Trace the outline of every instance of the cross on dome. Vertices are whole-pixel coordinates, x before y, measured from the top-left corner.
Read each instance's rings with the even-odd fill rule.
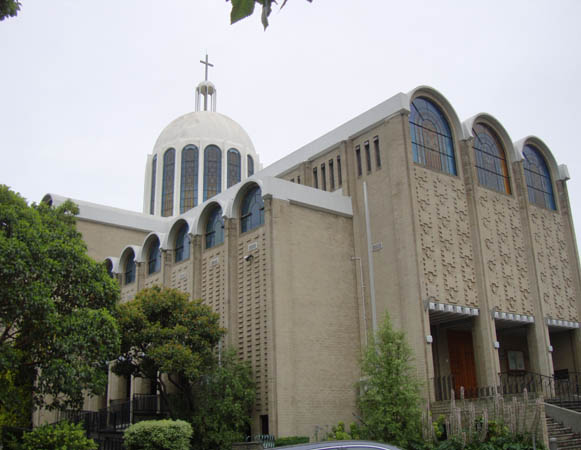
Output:
[[[208,55],[206,52],[205,60],[200,60],[200,63],[205,65],[205,80],[199,83],[196,89],[196,111],[202,110],[216,112],[216,88],[208,79],[208,67],[214,67],[214,65],[208,61]]]
[[[204,64],[205,66],[205,81],[208,81],[208,67],[214,67],[214,65],[208,62],[208,55],[206,52],[205,61],[200,59],[200,63]]]

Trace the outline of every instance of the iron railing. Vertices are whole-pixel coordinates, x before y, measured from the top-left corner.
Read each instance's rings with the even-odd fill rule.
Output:
[[[475,387],[463,387],[463,398],[479,398],[490,397],[497,394],[505,395],[522,394],[525,390],[529,393],[541,396],[547,400],[581,401],[581,373],[571,372],[554,376],[548,376],[532,372],[521,371],[523,372],[503,372],[498,374],[498,384],[493,386]],[[450,400],[453,390],[455,398],[460,398],[461,394],[458,390],[453,375],[433,377],[430,384],[434,391],[436,401]]]

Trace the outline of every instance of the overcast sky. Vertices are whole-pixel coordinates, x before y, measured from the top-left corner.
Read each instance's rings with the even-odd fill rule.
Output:
[[[218,88],[218,111],[235,119],[247,130],[265,166],[395,94],[423,84],[436,88],[450,101],[462,121],[479,112],[488,112],[502,123],[514,142],[528,135],[536,135],[550,147],[559,164],[567,164],[572,178],[568,184],[577,230],[581,230],[581,145],[576,141],[581,121],[581,0],[446,1],[332,0],[289,0],[284,10],[274,9],[268,31],[263,31],[258,14],[235,25],[229,25],[230,3],[220,0],[24,0],[19,16],[0,22],[0,183],[9,185],[30,201],[38,202],[48,192],[127,209],[142,210],[144,165],[161,130],[175,118],[194,109],[194,88],[203,77],[203,67],[199,62],[207,51],[214,66],[209,76]]]

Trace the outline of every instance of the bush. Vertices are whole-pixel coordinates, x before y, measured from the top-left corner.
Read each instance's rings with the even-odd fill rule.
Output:
[[[169,420],[143,421],[132,425],[124,432],[124,445],[127,450],[190,450],[190,439],[192,435],[192,428],[190,424],[184,421],[179,420],[175,421]]]
[[[96,450],[99,446],[91,439],[87,438],[85,432],[80,424],[71,424],[66,422],[62,422],[55,425],[44,425],[24,434],[22,439],[21,450]]]
[[[290,436],[288,437],[281,437],[276,439],[275,442],[275,447],[290,445],[294,445],[298,444],[309,443],[310,439],[306,436]]]

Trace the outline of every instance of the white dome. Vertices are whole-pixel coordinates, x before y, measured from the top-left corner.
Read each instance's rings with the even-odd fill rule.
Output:
[[[172,121],[161,133],[154,147],[154,153],[162,153],[169,148],[173,148],[180,149],[189,144],[199,145],[194,141],[200,141],[207,144],[212,143],[221,147],[225,144],[241,150],[242,148],[250,153],[255,154],[254,147],[250,138],[243,128],[236,122],[230,118],[220,113],[207,111],[199,111],[186,114]]]
[[[262,168],[250,137],[237,122],[222,114],[206,110],[188,113],[174,120],[161,132],[147,161],[145,175],[143,212],[155,215],[168,215],[168,205],[173,205],[169,211],[169,215],[174,216],[207,200],[204,192],[205,172],[205,151],[212,152],[219,150],[218,163],[218,178],[215,173],[216,167],[209,164],[213,171],[209,183],[215,183],[212,195],[209,188],[207,198],[216,193],[225,191],[229,186],[245,179]],[[182,152],[187,148],[197,147],[197,166],[196,179],[192,182],[191,173],[184,175],[185,184],[182,183]],[[164,177],[164,156],[171,148],[175,151],[168,161],[172,176],[167,178],[169,185],[166,190],[168,196],[162,213],[162,201]],[[186,210],[182,204],[180,189],[195,189],[193,206],[189,203]],[[228,155],[238,153],[238,169],[233,169],[234,181],[229,181]]]

